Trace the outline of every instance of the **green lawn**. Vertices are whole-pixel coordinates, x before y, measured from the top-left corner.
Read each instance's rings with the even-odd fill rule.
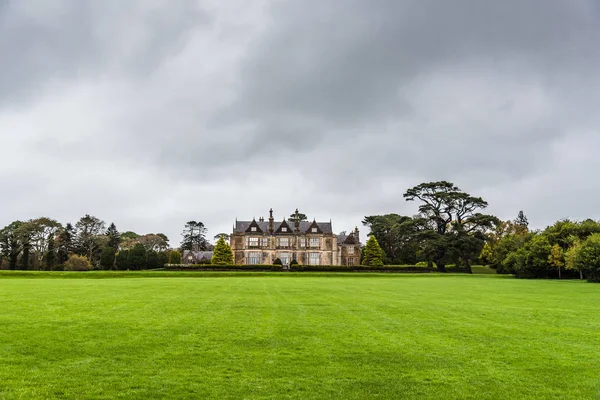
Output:
[[[486,399],[600,399],[600,285],[571,281],[528,281],[495,275],[319,274],[197,274],[157,274],[60,274],[51,276],[77,277],[85,279],[47,279],[48,274],[0,274],[0,399],[129,399],[182,398],[357,399],[375,398]],[[106,276],[129,276],[122,279],[100,279]]]

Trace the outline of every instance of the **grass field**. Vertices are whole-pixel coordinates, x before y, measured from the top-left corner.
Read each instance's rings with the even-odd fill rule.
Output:
[[[85,278],[81,279],[48,279],[48,274],[0,273],[0,399],[86,399],[225,398],[314,399],[419,398],[442,399],[600,399],[600,285],[571,281],[528,281],[493,275],[470,276],[355,274],[204,274],[111,274],[124,279],[101,279],[108,275],[67,273],[52,276]]]

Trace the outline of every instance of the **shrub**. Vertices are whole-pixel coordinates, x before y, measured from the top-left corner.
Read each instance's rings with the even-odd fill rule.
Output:
[[[299,265],[298,261],[295,259],[294,259],[290,262],[290,266],[292,266]]]
[[[582,242],[577,252],[577,264],[581,265],[582,269],[586,272],[587,281],[600,282],[600,234],[596,233],[589,236],[586,240]]]
[[[69,257],[69,258],[64,265],[64,269],[67,271],[90,271],[93,267],[91,263],[87,257],[74,254]]]
[[[417,262],[415,265],[419,267],[428,267],[429,265],[430,264],[426,261],[419,261],[421,262]],[[437,264],[434,262],[432,262],[432,267],[437,268]]]
[[[276,258],[273,263],[273,265],[282,265],[282,262],[280,258]]]

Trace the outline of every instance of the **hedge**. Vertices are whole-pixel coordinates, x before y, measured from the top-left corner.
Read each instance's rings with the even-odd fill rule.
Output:
[[[431,273],[438,271],[434,268],[412,265],[395,265],[373,266],[351,266],[329,265],[292,265],[289,270],[295,272],[391,272]],[[283,271],[282,266],[278,265],[199,265],[165,265],[165,270],[191,271],[189,270],[200,271]]]

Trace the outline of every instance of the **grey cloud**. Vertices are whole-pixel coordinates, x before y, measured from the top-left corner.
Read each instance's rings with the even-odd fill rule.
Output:
[[[0,222],[43,214],[70,221],[89,211],[126,229],[164,231],[176,241],[185,219],[202,219],[214,233],[229,230],[233,219],[260,215],[273,206],[281,217],[296,208],[321,218],[332,217],[337,228],[346,230],[359,223],[362,215],[386,212],[414,213],[415,206],[402,201],[404,189],[427,180],[448,179],[490,201],[490,210],[507,219],[522,208],[529,212],[534,225],[565,216],[600,217],[589,200],[599,194],[586,181],[586,171],[600,166],[594,157],[577,158],[574,154],[597,146],[600,98],[600,54],[594,51],[600,39],[600,8],[595,0],[513,0],[489,2],[474,0],[412,0],[244,1],[73,1],[64,1],[65,8],[46,11],[47,2],[0,3],[0,52],[12,62],[0,64],[0,146],[12,148],[0,158],[0,185],[15,194],[1,200],[0,209],[10,210]],[[553,174],[568,182],[570,195],[552,183]],[[5,170],[7,165],[18,165],[19,172]]]
[[[33,96],[49,81],[71,80],[100,76],[107,73],[116,72],[129,75],[131,79],[150,73],[166,58],[181,50],[186,33],[195,28],[204,26],[210,22],[207,14],[197,7],[196,1],[188,0],[180,1],[177,7],[172,7],[170,2],[161,0],[152,2],[111,0],[100,2],[89,0],[72,0],[61,2],[34,1],[6,3],[0,11],[0,52],[6,60],[0,70],[0,100],[9,106],[16,101],[25,101]]]

